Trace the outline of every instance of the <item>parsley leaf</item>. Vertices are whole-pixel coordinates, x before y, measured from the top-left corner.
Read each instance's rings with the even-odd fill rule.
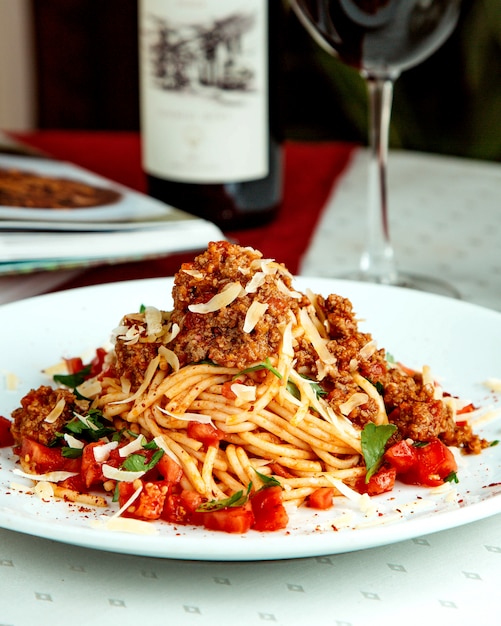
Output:
[[[459,480],[456,472],[452,471],[443,479],[444,483],[446,482],[453,483],[459,483]]]
[[[377,472],[381,464],[386,445],[390,438],[398,428],[392,424],[376,425],[370,422],[363,429],[361,435],[361,445],[367,471],[365,481],[367,484],[373,474]]]
[[[109,423],[103,416],[101,412],[95,409],[91,409],[87,415],[86,418],[87,423],[76,417],[66,424],[64,429],[74,435],[77,435],[89,442],[97,441],[106,436],[116,433],[116,429],[108,425]]]
[[[87,366],[75,373],[66,375],[60,374],[56,374],[52,377],[54,381],[71,389],[74,389],[83,383],[86,379],[90,373],[91,369],[91,364],[88,364]]]
[[[265,475],[254,469],[254,470],[263,483],[263,485],[260,490],[271,487],[278,486],[282,486],[280,482],[275,478],[271,476]]]
[[[164,450],[158,449],[152,456],[150,461],[148,463],[145,456],[141,454],[137,453],[130,454],[123,462],[122,467],[126,470],[136,472],[148,471],[154,467],[160,460],[164,453]]]
[[[83,448],[75,448],[67,446],[63,446],[61,449],[61,453],[64,458],[79,458],[82,456],[83,452]]]
[[[216,511],[228,508],[232,508],[242,506],[247,502],[250,491],[252,487],[252,482],[248,485],[245,495],[242,489],[236,492],[227,498],[219,500],[212,500],[201,504],[196,510],[198,512],[205,512]]]
[[[281,379],[283,377],[280,373],[271,363],[269,358],[267,357],[265,361],[262,362],[250,367],[243,370],[236,375],[235,378],[238,378],[238,376],[259,370],[266,369],[273,373],[277,378]]]

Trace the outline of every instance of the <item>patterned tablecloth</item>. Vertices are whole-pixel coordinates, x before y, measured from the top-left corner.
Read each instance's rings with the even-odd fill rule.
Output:
[[[501,619],[496,608],[501,570],[501,513],[475,523],[381,547],[343,554],[293,560],[254,562],[211,562],[170,560],[110,553],[81,548],[0,529],[0,626],[30,626],[38,624],[88,626],[114,623],[126,626],[147,623],[186,625],[261,625],[266,623],[287,626],[311,624],[338,626],[404,624],[497,625]],[[440,276],[453,283],[467,300],[501,311],[501,206],[501,166],[418,154],[395,153],[391,155],[391,218],[397,253],[403,267]],[[302,275],[338,275],[355,267],[361,244],[365,199],[365,151],[354,151],[351,162],[328,199],[300,266]]]

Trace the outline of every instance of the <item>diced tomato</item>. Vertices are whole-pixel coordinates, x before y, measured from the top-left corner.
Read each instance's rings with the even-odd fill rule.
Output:
[[[94,454],[94,448],[101,446],[102,442],[93,442],[88,444],[83,448],[81,460],[81,475],[86,488],[90,488],[92,486],[99,485],[103,483],[105,479],[102,470],[102,463],[96,460]]]
[[[231,387],[233,383],[234,385],[235,380],[231,380],[224,383],[223,384],[221,390],[223,397],[230,400],[235,400],[237,396],[236,395],[232,390]]]
[[[195,510],[202,504],[203,500],[202,496],[196,492],[184,489],[179,493],[171,493],[167,495],[162,513],[161,518],[171,523],[184,525],[189,524],[198,525],[202,525],[202,514]]]
[[[321,509],[330,509],[333,505],[333,499],[334,489],[330,487],[322,487],[317,489],[308,497],[307,502],[308,506],[312,508]]]
[[[437,438],[435,438],[423,445],[415,448],[416,456],[416,463],[412,468],[405,472],[399,473],[398,477],[402,482],[424,486],[438,486],[444,483],[444,479],[453,473],[457,471],[457,464],[453,454],[447,446]]]
[[[457,410],[457,414],[460,415],[469,413],[474,411],[476,409],[475,408],[474,404],[470,403],[461,408],[462,409]]]
[[[183,476],[183,471],[181,466],[169,456],[165,453],[160,459],[156,467],[159,473],[164,480],[172,484],[178,484]]]
[[[219,510],[206,512],[202,513],[202,519],[204,527],[210,530],[219,531],[230,533],[243,534],[249,531],[254,523],[254,516],[251,504],[248,501],[245,505],[237,507],[230,507]]]
[[[66,479],[57,484],[64,488],[70,489],[79,493],[86,493],[88,490],[82,478],[81,474],[77,474]]]
[[[30,473],[39,474],[43,474],[54,471],[80,472],[81,458],[72,459],[63,457],[60,448],[52,448],[39,443],[27,438],[23,438],[21,444],[16,450],[24,470]]]
[[[194,439],[203,443],[205,447],[213,446],[217,446],[221,438],[221,433],[211,424],[202,423],[194,421],[189,421],[187,428],[187,433],[189,437]]]
[[[89,377],[92,378],[99,375],[103,371],[104,362],[107,352],[104,348],[97,348],[95,356],[90,364],[90,370]]]
[[[142,490],[138,497],[121,513],[125,517],[131,517],[136,519],[149,520],[155,520],[159,519],[163,510],[165,501],[169,491],[169,484],[163,481],[155,482],[144,482],[139,479],[131,483],[122,482],[118,483],[119,504],[122,508],[135,492],[138,487],[138,482],[142,483]]]
[[[399,473],[409,471],[415,464],[417,460],[416,448],[406,440],[402,440],[393,445],[385,452],[384,457],[397,471]]]
[[[254,494],[250,500],[255,520],[253,529],[260,531],[275,531],[286,527],[288,522],[288,515],[283,505],[281,493],[283,488],[277,486],[262,489]]]
[[[68,374],[72,375],[77,373],[81,371],[84,367],[83,360],[79,357],[74,357],[70,358],[64,358],[64,360]]]
[[[11,426],[12,422],[8,419],[0,415],[0,447],[9,447],[14,444],[14,440],[13,436],[11,432]]]
[[[360,477],[357,481],[355,487],[359,493],[365,493],[370,496],[374,496],[391,491],[394,487],[397,474],[396,470],[394,467],[387,465],[383,465],[377,472],[370,477],[367,483],[365,477]]]

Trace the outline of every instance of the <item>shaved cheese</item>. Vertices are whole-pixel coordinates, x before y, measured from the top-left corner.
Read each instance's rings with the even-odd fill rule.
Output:
[[[501,392],[501,379],[497,378],[489,378],[482,384],[485,386],[489,389],[494,392]]]
[[[263,285],[266,279],[266,276],[264,272],[256,272],[249,282],[246,284],[245,289],[246,293],[255,293],[259,287]]]
[[[243,330],[246,333],[250,333],[263,316],[266,311],[268,307],[268,303],[262,303],[254,299],[247,311],[244,323]]]
[[[34,474],[26,473],[19,469],[15,468],[11,471],[17,475],[35,481],[46,481],[55,483],[63,481],[71,477],[78,475],[76,472],[58,471],[49,472],[44,474]]]
[[[197,279],[201,279],[205,276],[204,275],[201,271],[193,269],[182,269],[183,272],[192,277]]]
[[[126,326],[121,326],[115,329],[116,337],[124,342],[125,345],[132,345],[138,342],[140,338],[142,332],[144,332],[144,327],[134,325],[130,327]]]
[[[300,299],[302,298],[302,294],[298,293],[300,292],[290,290],[281,279],[276,280],[276,285],[279,291],[285,295],[295,299]]]
[[[177,372],[180,368],[179,360],[175,352],[169,349],[164,346],[160,346],[158,350],[158,354],[163,357],[168,364],[172,368],[173,372]]]
[[[111,466],[107,464],[102,464],[102,471],[105,478],[106,478],[123,482],[132,482],[137,479],[142,477],[146,473],[143,471],[133,471],[121,470]]]
[[[348,416],[352,410],[368,402],[369,396],[365,393],[356,392],[346,401],[339,405],[339,409],[343,415]]]
[[[101,463],[105,461],[109,458],[110,452],[118,447],[118,441],[114,441],[93,447],[92,450],[96,462]]]
[[[54,498],[54,489],[53,484],[47,481],[41,481],[36,484],[34,490],[34,494],[42,500],[45,501],[50,500]]]
[[[65,407],[66,403],[65,398],[60,398],[54,407],[46,417],[44,421],[50,424],[54,423],[61,415]]]
[[[8,391],[16,391],[18,387],[20,380],[17,375],[11,372],[8,372],[5,376],[5,386]]]
[[[77,387],[77,391],[86,398],[94,398],[101,393],[102,389],[102,385],[100,381],[95,379],[90,379],[85,381]]]
[[[147,336],[156,336],[162,334],[162,314],[160,310],[156,308],[151,306],[147,306],[144,311],[145,316],[146,328],[146,332]]]
[[[163,341],[165,343],[169,343],[179,334],[180,330],[180,328],[178,324],[174,323],[169,328],[169,329],[168,333],[164,336]]]
[[[376,351],[377,347],[376,340],[372,340],[367,343],[360,349],[359,354],[361,358],[366,359],[370,358]]]
[[[318,330],[309,316],[307,309],[303,308],[300,311],[300,320],[305,332],[307,338],[311,342],[319,357],[325,364],[335,364],[336,362],[335,356],[327,349],[327,340],[321,336]]]
[[[188,308],[191,312],[204,314],[217,311],[232,303],[241,293],[242,287],[239,282],[230,282],[221,291],[211,298],[208,302],[204,303],[189,305]]]
[[[84,445],[84,443],[76,438],[69,434],[64,434],[64,439],[70,448],[81,449],[83,449]]]
[[[176,414],[169,411],[157,405],[156,409],[172,418],[183,421],[193,421],[205,424],[213,424],[211,417],[207,415],[196,413],[187,412],[180,414]]]
[[[293,345],[292,326],[292,322],[289,322],[285,327],[283,334],[282,341],[282,350],[283,354],[292,358],[294,355]]]
[[[158,436],[154,438],[154,441],[159,448],[163,450],[166,455],[168,456],[179,465],[181,466],[181,463],[179,459],[170,449],[165,443],[165,442],[162,436]]]
[[[252,402],[256,400],[256,387],[254,386],[245,385],[240,383],[233,383],[231,386],[231,391],[235,394],[236,398],[235,404],[238,406],[248,402]]]
[[[126,457],[130,454],[142,449],[146,441],[145,437],[141,434],[133,440],[128,444],[119,449],[119,457]]]
[[[377,425],[389,423],[383,399],[374,385],[364,377],[357,372],[353,372],[353,379],[366,393],[366,394],[376,402],[378,409],[378,413],[374,421]]]
[[[88,428],[95,431],[99,429],[99,427],[97,426],[85,416],[82,415],[76,412],[72,414],[76,417]]]

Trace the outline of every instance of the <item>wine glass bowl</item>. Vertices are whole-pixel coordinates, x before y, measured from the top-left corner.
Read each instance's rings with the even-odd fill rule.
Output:
[[[422,62],[437,50],[447,39],[455,28],[460,14],[461,0],[290,0],[291,5],[300,21],[317,43],[327,52],[358,71],[367,82],[369,102],[369,139],[370,157],[369,162],[367,239],[357,272],[348,277],[366,281],[414,288],[455,297],[460,297],[455,288],[435,278],[407,274],[398,269],[390,236],[388,211],[387,170],[389,133],[394,83],[402,72]]]

